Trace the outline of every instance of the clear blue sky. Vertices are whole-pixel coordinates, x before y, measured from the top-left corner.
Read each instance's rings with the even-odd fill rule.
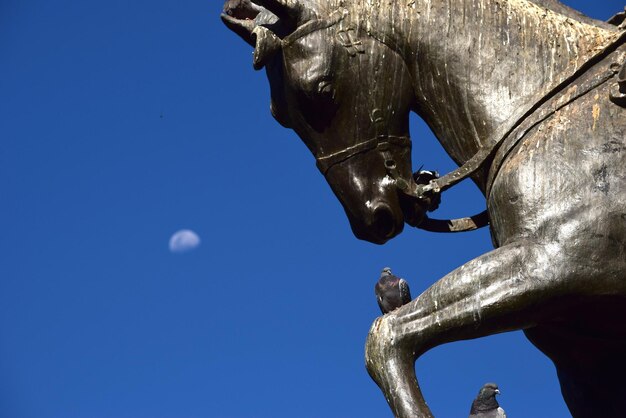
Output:
[[[379,313],[372,290],[380,269],[388,265],[411,283],[414,297],[447,272],[491,248],[487,230],[460,235],[437,235],[409,229],[384,247],[355,240],[341,208],[298,138],[271,119],[266,75],[252,70],[251,49],[219,22],[221,2],[144,0],[99,2],[70,0],[0,0],[0,417],[15,418],[171,418],[390,417],[386,402],[364,369],[363,344],[371,322]],[[427,399],[437,417],[466,417],[472,399],[485,381],[496,381],[503,391],[500,401],[511,417],[568,417],[551,363],[517,332],[438,347],[419,360],[416,367]],[[414,163],[444,172],[454,167],[418,118],[413,119]],[[482,210],[484,204],[470,183],[445,196],[439,217],[464,215]],[[168,251],[169,236],[182,227],[197,231],[203,241],[199,248],[183,255]],[[569,0],[568,4],[604,20],[622,7],[623,0]]]

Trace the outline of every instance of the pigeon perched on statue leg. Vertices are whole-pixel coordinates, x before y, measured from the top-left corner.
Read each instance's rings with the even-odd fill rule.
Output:
[[[375,292],[380,309],[383,314],[388,313],[411,301],[410,289],[406,281],[392,274],[390,268],[387,267],[383,269],[379,279],[375,286]]]
[[[492,383],[486,383],[480,390],[476,398],[473,402],[471,408],[469,418],[507,418],[504,410],[500,407],[496,397],[500,392],[496,384]]]

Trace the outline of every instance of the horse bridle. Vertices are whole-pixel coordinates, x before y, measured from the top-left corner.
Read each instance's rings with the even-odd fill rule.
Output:
[[[521,124],[537,112],[531,127],[539,123],[580,97],[609,80],[619,72],[620,68],[611,67],[589,83],[585,83],[576,94],[556,106],[540,109],[544,105],[578,78],[608,55],[613,52],[626,41],[626,31],[618,35],[615,40],[594,55],[571,75],[545,93],[538,94],[525,106],[520,109],[492,135],[492,140],[478,150],[474,156],[461,166],[445,175],[431,180],[426,184],[418,184],[412,180],[406,181],[397,171],[396,163],[389,152],[390,146],[411,147],[410,137],[378,134],[375,137],[330,154],[316,157],[318,169],[325,175],[331,167],[344,162],[359,154],[377,150],[383,154],[387,175],[393,180],[396,187],[401,193],[421,201],[425,200],[448,189],[479,171]],[[417,228],[435,232],[463,232],[481,228],[489,224],[487,210],[469,217],[445,220],[432,219],[426,216]],[[282,40],[283,45],[287,46],[300,38],[320,29],[328,28],[340,22],[349,14],[346,9],[338,9],[329,15],[329,19],[318,19],[307,22]],[[373,32],[367,32],[371,37],[389,48],[402,55],[392,40],[387,40]],[[529,129],[525,129],[506,144],[505,157],[522,139]],[[487,197],[501,162],[488,178]]]
[[[380,152],[384,160],[384,165],[388,176],[393,182],[398,191],[403,194],[422,202],[430,201],[434,194],[439,193],[436,189],[428,189],[428,185],[419,185],[414,182],[405,180],[397,171],[397,165],[390,151],[392,147],[398,147],[411,148],[411,141],[409,136],[401,136],[378,133],[372,138],[347,147],[343,149],[326,155],[316,156],[316,164],[321,173],[325,176],[332,167],[345,162],[358,155],[374,151]],[[435,232],[457,232],[473,230],[488,224],[486,211],[476,216],[456,219],[444,220],[432,219],[425,215],[417,228]],[[343,21],[350,13],[345,9],[337,9],[329,15],[328,19],[314,19],[302,25],[281,40],[283,48],[291,45],[297,40],[316,31],[329,28]],[[359,41],[341,44],[345,47],[358,47],[357,51],[364,52]],[[380,39],[370,33],[373,38],[395,51],[394,45],[388,45],[388,41]],[[371,119],[376,123],[375,109]]]
[[[372,138],[347,147],[341,150],[326,155],[316,156],[316,165],[323,175],[326,175],[329,169],[335,165],[342,163],[357,155],[376,150],[384,154],[386,158],[385,163],[386,167],[395,167],[395,161],[392,160],[388,152],[391,147],[411,147],[410,137],[384,134],[377,134]],[[308,22],[297,28],[294,32],[287,36],[282,41],[283,47],[289,46],[299,39],[316,31],[334,26],[339,23],[347,17],[349,13],[346,9],[338,9],[331,13],[327,19],[316,19]],[[378,122],[377,110],[373,110],[371,117],[375,124]],[[355,46],[352,43],[343,45],[349,47]]]
[[[332,167],[343,163],[360,154],[376,151],[382,155],[387,175],[393,182],[398,191],[403,194],[422,202],[429,202],[436,192],[428,190],[410,180],[405,180],[397,171],[397,165],[390,151],[394,147],[412,148],[410,137],[377,133],[374,137],[326,155],[316,156],[316,164],[321,173],[325,176]],[[436,232],[456,232],[472,230],[489,224],[485,212],[477,216],[447,220],[432,219],[424,215],[423,219],[417,227],[426,230]],[[297,40],[316,31],[329,28],[343,21],[350,13],[345,9],[338,9],[331,13],[327,19],[314,19],[302,25],[281,40],[283,48],[291,45]],[[347,48],[355,48],[359,53],[364,51],[359,41],[340,43]],[[382,43],[396,52],[395,44],[389,46],[387,41],[382,40],[370,33],[372,38]],[[372,120],[376,123],[376,109],[372,114]]]
[[[325,175],[331,167],[346,161],[359,154],[366,153],[370,151],[375,150],[386,154],[389,149],[394,146],[399,147],[411,147],[410,137],[406,136],[379,135],[370,139],[356,144],[336,152],[316,158],[316,163],[319,170]],[[391,162],[387,163],[391,158],[386,158],[385,166],[393,164]]]

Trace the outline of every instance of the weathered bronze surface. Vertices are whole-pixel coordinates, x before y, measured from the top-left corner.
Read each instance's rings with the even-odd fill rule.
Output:
[[[566,403],[575,417],[622,417],[626,410],[626,80],[623,12],[606,24],[586,17],[554,0],[421,0],[399,1],[359,0],[253,0],[261,7],[244,0],[228,0],[222,20],[254,47],[253,67],[266,69],[270,84],[272,115],[283,125],[295,130],[316,157],[319,168],[342,204],[356,237],[382,244],[402,231],[404,222],[417,227],[445,189],[468,174],[485,194],[492,237],[496,249],[446,275],[413,301],[373,322],[366,344],[366,364],[370,374],[383,391],[396,417],[432,417],[419,389],[413,363],[423,352],[443,343],[519,329],[555,363]],[[420,186],[412,178],[408,118],[412,110],[426,121],[450,156],[461,166],[459,170]]]

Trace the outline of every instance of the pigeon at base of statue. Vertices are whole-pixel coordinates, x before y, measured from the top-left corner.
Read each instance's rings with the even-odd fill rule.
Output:
[[[382,271],[379,280],[375,286],[375,292],[380,309],[383,314],[388,313],[411,301],[410,289],[406,281],[392,274],[390,267],[385,267]]]
[[[469,418],[507,418],[504,410],[500,407],[496,397],[500,392],[496,384],[492,383],[486,383],[480,390],[476,398],[473,402],[471,408]]]

